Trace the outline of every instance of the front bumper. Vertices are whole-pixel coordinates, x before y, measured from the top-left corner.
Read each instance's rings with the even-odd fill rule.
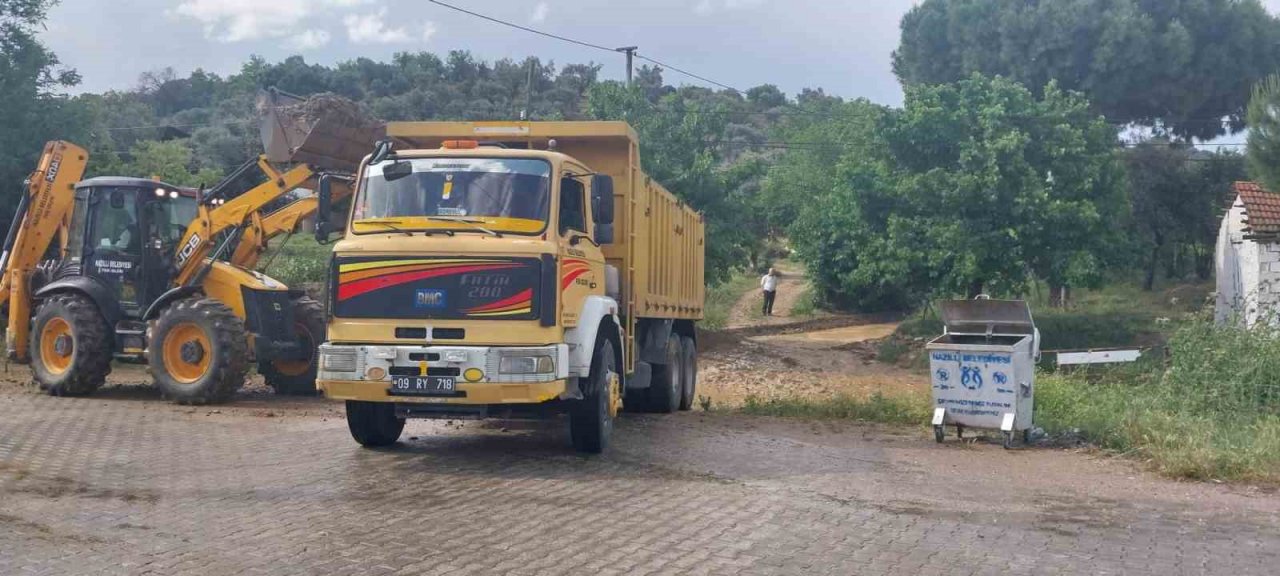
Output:
[[[564,397],[568,389],[568,346],[564,344],[529,347],[359,345],[343,345],[326,343],[320,347],[320,362],[317,387],[329,399],[404,403],[489,405],[494,404],[535,404]],[[407,369],[417,375],[429,375],[430,371],[443,369],[456,375],[456,391],[455,395],[427,396],[394,394],[390,392],[393,368],[398,375],[403,375]],[[505,374],[500,371],[503,356],[546,355],[555,360],[551,371],[537,374]],[[340,362],[333,361],[329,356],[342,357]]]

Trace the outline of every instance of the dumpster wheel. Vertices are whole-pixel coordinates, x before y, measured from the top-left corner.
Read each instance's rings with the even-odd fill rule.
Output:
[[[1003,448],[1007,450],[1013,448],[1014,440],[1014,432],[1010,431],[1003,431],[1002,434],[1003,438],[1002,442]]]
[[[934,425],[934,433],[935,439],[937,443],[943,443],[945,438],[945,430],[944,426],[940,425]]]

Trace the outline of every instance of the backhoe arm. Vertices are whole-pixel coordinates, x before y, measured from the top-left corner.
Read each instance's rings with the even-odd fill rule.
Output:
[[[255,269],[262,255],[267,250],[269,241],[282,234],[293,232],[302,220],[315,214],[318,207],[318,200],[315,196],[299,199],[269,214],[260,216],[256,214],[251,217],[250,222],[231,259],[231,263],[244,268]],[[346,180],[334,179],[332,187],[332,196],[335,203],[351,195],[352,187]],[[310,178],[306,184],[314,190],[317,186],[317,178]]]
[[[5,240],[4,250],[0,257],[0,268],[3,272],[0,282],[0,302],[8,307],[7,344],[9,358],[18,362],[29,361],[28,347],[31,313],[30,277],[44,257],[74,205],[75,184],[83,178],[89,155],[83,148],[64,141],[53,141],[46,144],[36,169],[28,178],[27,186]]]
[[[213,239],[221,233],[237,227],[245,227],[261,216],[260,212],[265,205],[302,185],[314,176],[315,172],[308,165],[299,165],[285,172],[277,171],[264,156],[257,159],[257,165],[267,177],[267,181],[233,198],[225,199],[225,203],[202,202],[196,218],[188,228],[179,246],[175,262],[178,270],[176,281],[178,285],[188,285],[201,269],[214,247]]]

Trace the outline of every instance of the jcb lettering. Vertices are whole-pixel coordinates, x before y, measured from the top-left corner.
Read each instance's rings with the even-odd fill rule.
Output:
[[[189,241],[183,246],[178,255],[177,261],[177,265],[180,269],[192,255],[201,243],[201,239],[199,234],[193,234]]]

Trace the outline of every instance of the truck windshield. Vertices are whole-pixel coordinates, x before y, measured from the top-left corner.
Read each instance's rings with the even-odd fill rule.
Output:
[[[353,231],[357,233],[386,232],[390,230],[445,230],[466,232],[484,229],[521,234],[542,233],[548,219],[551,165],[544,160],[501,158],[452,158],[403,159],[398,161],[410,164],[413,170],[406,176],[389,181],[383,175],[383,170],[391,161],[369,167],[359,192],[353,216]]]

